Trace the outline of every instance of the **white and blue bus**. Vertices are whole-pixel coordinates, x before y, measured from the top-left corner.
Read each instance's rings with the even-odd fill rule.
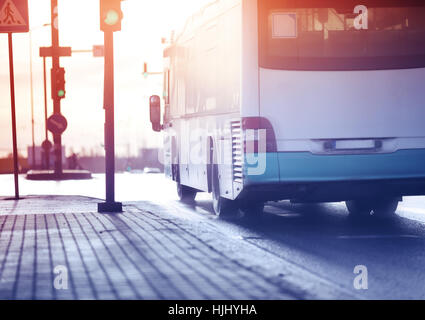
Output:
[[[189,19],[184,29],[164,52],[164,110],[160,110],[160,98],[152,95],[150,107],[153,129],[164,133],[164,158],[166,174],[177,183],[178,194],[182,200],[193,200],[198,192],[212,192],[215,213],[222,216],[239,209],[250,215],[261,213],[265,202],[288,199],[294,202],[327,202],[346,201],[349,212],[357,216],[382,215],[395,212],[403,196],[425,194],[425,5],[423,1],[399,0],[217,0]]]

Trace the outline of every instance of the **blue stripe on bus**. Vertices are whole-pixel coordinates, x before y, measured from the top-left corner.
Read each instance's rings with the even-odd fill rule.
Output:
[[[275,153],[267,153],[265,157],[266,161],[265,170],[262,174],[257,174],[263,170],[254,171],[256,166],[245,164],[244,171],[246,185],[264,183],[295,182],[315,182],[334,181],[382,179],[425,178],[425,149],[413,149],[409,150],[401,150],[393,153],[387,154],[337,155],[315,155],[308,152],[295,152],[287,153],[283,152]]]

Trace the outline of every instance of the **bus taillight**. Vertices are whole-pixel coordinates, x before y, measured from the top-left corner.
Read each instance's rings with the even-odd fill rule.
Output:
[[[269,120],[263,117],[246,117],[242,119],[243,138],[244,152],[247,153],[256,153],[273,152],[277,152],[277,147],[275,135],[274,130]]]

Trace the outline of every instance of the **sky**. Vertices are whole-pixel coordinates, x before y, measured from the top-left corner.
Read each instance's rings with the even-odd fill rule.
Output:
[[[164,46],[161,42],[161,37],[169,38],[172,30],[178,31],[190,16],[212,0],[126,0],[121,3],[124,16],[121,32],[115,33],[115,78],[116,144],[117,154],[122,156],[137,155],[139,148],[161,146],[162,136],[151,131],[148,115],[148,97],[153,94],[162,95],[162,76],[151,76],[146,79],[142,76],[144,62],[148,63],[149,71],[155,72],[162,71],[162,53]],[[62,138],[68,154],[73,151],[81,155],[102,154],[104,115],[103,106],[103,58],[93,58],[92,53],[74,53],[72,57],[61,58],[61,64],[66,70],[66,99],[62,100],[62,114],[68,119],[68,128]],[[30,48],[30,34],[13,34],[14,50],[18,144],[19,152],[25,155],[28,146],[32,144],[31,123],[30,54],[33,60],[33,83],[36,145],[40,145],[44,139],[43,63],[39,55],[39,47],[51,45],[51,29],[42,25],[50,22],[50,0],[29,0],[29,8],[32,48]],[[99,29],[99,0],[59,0],[59,25],[61,46],[70,46],[74,50],[86,50],[103,43],[103,34]],[[0,34],[0,157],[10,154],[12,147],[8,49],[7,34]],[[50,81],[48,78],[48,102],[49,116],[52,112],[52,103],[50,91]],[[47,64],[49,78],[51,65],[49,58]]]

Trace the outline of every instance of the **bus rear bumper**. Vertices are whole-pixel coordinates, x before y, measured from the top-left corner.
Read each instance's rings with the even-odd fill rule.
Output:
[[[264,154],[263,158],[259,157],[256,165],[245,164],[244,177],[244,190],[239,197],[243,197],[255,195],[264,200],[297,199],[301,201],[339,201],[367,197],[417,195],[425,195],[425,149],[413,149],[409,150],[400,150],[396,152],[387,154],[335,155],[317,155],[307,152],[297,152],[289,153],[281,152]]]

